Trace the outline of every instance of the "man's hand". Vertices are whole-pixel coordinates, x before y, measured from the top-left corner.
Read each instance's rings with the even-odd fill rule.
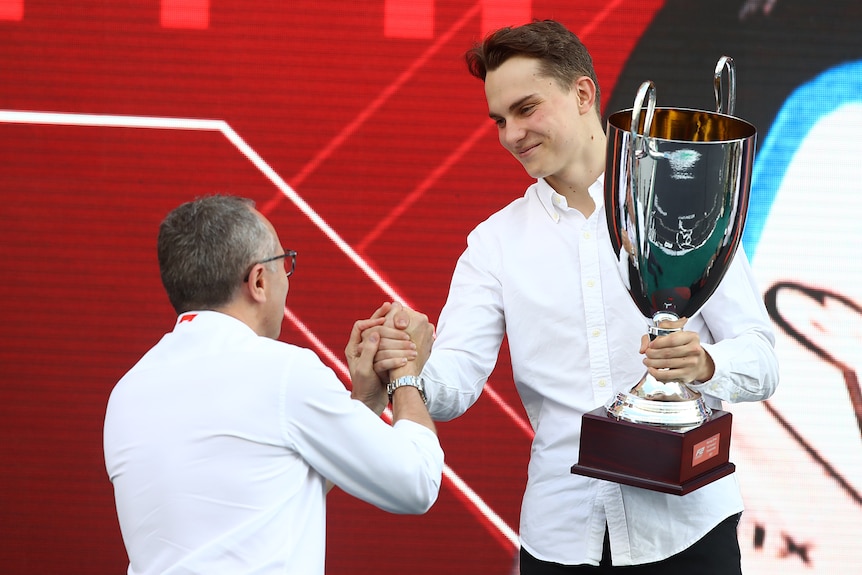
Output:
[[[393,327],[403,334],[407,335],[415,347],[417,355],[411,362],[391,369],[389,376],[393,379],[405,375],[419,375],[430,354],[435,335],[434,325],[429,322],[426,315],[415,311],[399,303],[393,303],[386,315],[386,327]],[[375,370],[379,371],[378,360],[383,361],[392,354],[398,352],[398,348],[403,345],[403,341],[383,337],[378,352],[375,358]]]
[[[390,370],[389,377],[393,380],[403,376],[420,375],[425,363],[430,355],[435,333],[433,324],[429,323],[427,316],[394,302],[386,315],[385,327],[390,327],[407,336],[415,345],[417,356],[411,361]],[[424,426],[436,433],[436,427],[416,388],[405,386],[397,389],[393,392],[393,423],[403,419],[407,419]],[[389,353],[397,353],[399,347],[404,344],[399,340],[392,340],[384,337],[378,346],[379,350],[375,359],[375,365],[380,357],[382,363]]]
[[[391,327],[385,327],[386,315],[393,306],[387,302],[375,311],[371,318],[355,322],[345,349],[345,354],[353,386],[351,396],[363,402],[379,416],[389,403],[385,385],[389,380],[388,371],[403,366],[418,355],[406,332]],[[376,363],[375,359],[382,335],[391,341],[402,341],[401,350],[397,353],[391,353],[389,357]],[[375,371],[378,365],[381,372]]]
[[[646,356],[643,362],[651,375],[660,381],[668,382],[672,381],[686,383],[708,381],[714,375],[715,367],[713,360],[700,344],[699,335],[695,332],[681,330],[687,322],[687,318],[681,318],[675,321],[663,321],[657,326],[665,329],[680,328],[677,332],[657,337],[651,341],[647,335],[643,336],[641,344],[640,353]]]

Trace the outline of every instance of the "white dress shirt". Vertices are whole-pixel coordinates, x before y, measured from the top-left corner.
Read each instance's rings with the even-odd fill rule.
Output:
[[[109,399],[104,428],[104,447],[107,471],[113,484],[119,522],[130,561],[128,574],[255,573],[323,575],[325,547],[325,484],[327,478],[348,493],[393,513],[421,513],[437,500],[444,456],[433,431],[405,419],[391,427],[348,393],[336,376],[312,351],[259,336],[237,319],[209,310],[180,315],[173,331],[165,335],[117,384]]]
[[[526,194],[480,224],[468,237],[468,247],[457,263],[446,304],[440,315],[433,352],[424,370],[430,411],[436,420],[449,420],[462,414],[476,401],[494,367],[504,334],[508,337],[514,381],[535,433],[520,518],[521,545],[537,559],[570,565],[599,563],[606,523],[615,565],[643,564],[664,559],[690,546],[725,518],[744,508],[734,474],[684,496],[664,494],[571,474],[570,467],[578,461],[581,415],[607,403],[617,392],[629,390],[646,372],[638,346],[649,325],[625,290],[609,238],[603,204],[602,177],[589,188],[598,208],[587,219],[542,179],[527,189]],[[756,401],[770,396],[777,384],[777,366],[770,323],[744,254],[740,249],[717,291],[684,328],[698,333],[717,368],[711,381],[692,386],[705,394],[709,406],[720,407],[722,401]]]

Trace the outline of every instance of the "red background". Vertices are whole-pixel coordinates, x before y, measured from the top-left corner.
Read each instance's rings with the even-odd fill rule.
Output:
[[[0,361],[0,573],[122,573],[127,564],[102,455],[101,432],[107,397],[115,382],[175,321],[159,281],[154,245],[158,222],[176,204],[219,191],[253,198],[277,228],[285,247],[299,252],[282,339],[314,349],[336,369],[352,323],[396,295],[436,320],[467,233],[480,221],[521,194],[530,181],[516,162],[501,150],[486,109],[481,83],[467,74],[462,53],[491,28],[541,18],[560,19],[582,38],[593,53],[605,103],[613,96],[617,79],[640,37],[664,2],[660,0],[511,1],[399,0],[334,1],[138,0],[133,2],[0,0],[0,110],[72,113],[76,125],[63,125],[61,116],[0,120],[0,303],[3,322]],[[327,573],[507,573],[517,549],[506,533],[516,532],[530,442],[504,350],[490,385],[499,402],[484,396],[466,417],[438,426],[448,465],[508,527],[498,527],[448,478],[435,507],[423,517],[396,517],[335,491],[329,497]],[[241,140],[230,142],[225,131],[105,126],[107,116],[223,120]],[[280,177],[302,201],[294,201],[276,185]]]

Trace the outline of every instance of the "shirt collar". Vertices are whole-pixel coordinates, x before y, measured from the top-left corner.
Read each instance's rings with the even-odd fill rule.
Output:
[[[536,186],[536,191],[541,204],[551,219],[555,222],[559,222],[562,213],[570,209],[565,198],[554,190],[543,178],[538,178]],[[604,202],[604,174],[602,173],[594,183],[588,188],[588,192],[596,204],[596,213],[602,209]]]
[[[180,314],[177,318],[174,330],[195,328],[200,329],[217,329],[221,327],[243,328],[252,333],[255,333],[253,329],[244,322],[239,319],[225,313],[213,310],[194,310]]]

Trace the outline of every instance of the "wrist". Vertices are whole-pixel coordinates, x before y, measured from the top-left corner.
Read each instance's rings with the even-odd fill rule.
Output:
[[[421,376],[421,369],[415,360],[409,360],[404,365],[389,371],[388,382],[390,382],[401,377],[410,376]]]
[[[388,396],[385,392],[385,387],[381,385],[381,392],[371,395],[365,395],[357,394],[354,389],[351,394],[351,398],[359,401],[365,405],[377,415],[382,415],[388,404]]]
[[[715,374],[715,364],[712,358],[709,353],[704,350],[704,361],[699,375],[701,376],[698,380],[702,382],[706,382],[712,379]]]

